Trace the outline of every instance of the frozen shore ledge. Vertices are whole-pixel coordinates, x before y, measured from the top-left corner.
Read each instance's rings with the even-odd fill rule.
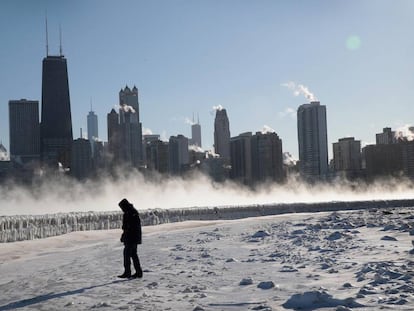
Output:
[[[367,209],[414,207],[414,199],[396,200],[354,201],[347,202],[343,201],[311,203],[292,203],[228,206],[206,207],[195,207],[171,209],[157,209],[139,210],[141,219],[143,225],[154,225],[191,220],[200,220],[235,219],[293,213],[318,212]],[[122,212],[112,211],[114,212],[77,212],[40,215],[30,215],[0,216],[0,243],[45,238],[60,235],[75,231],[98,230],[116,229],[122,226]]]

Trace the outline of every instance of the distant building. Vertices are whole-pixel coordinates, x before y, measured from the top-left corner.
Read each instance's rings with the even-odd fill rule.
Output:
[[[119,103],[120,107],[119,112],[120,127],[121,133],[121,159],[137,168],[142,165],[143,156],[142,147],[142,125],[139,116],[139,112],[138,89],[134,86],[132,90],[127,86],[119,91]]]
[[[81,180],[91,176],[93,167],[92,158],[91,146],[89,140],[84,139],[80,138],[73,141],[72,149],[70,174],[74,177]]]
[[[163,141],[159,140],[152,140],[145,144],[147,169],[150,171],[157,171],[158,173],[165,174],[169,172],[169,143]]]
[[[337,143],[333,143],[334,169],[335,171],[344,177],[352,179],[353,178],[362,177],[361,174],[362,163],[361,154],[361,142],[353,137],[339,139]]]
[[[121,160],[121,142],[122,144],[121,130],[119,122],[119,115],[113,108],[110,113],[107,114],[108,148],[109,158],[110,156],[109,162],[110,166],[115,166],[120,164]]]
[[[8,161],[9,159],[8,153],[7,150],[1,142],[0,143],[0,161]]]
[[[327,128],[326,107],[318,102],[310,102],[312,103],[302,105],[298,108],[297,115],[298,136],[299,150],[299,170],[302,176],[308,179],[314,179],[325,178],[328,174],[328,155],[327,132]]]
[[[368,180],[372,180],[376,178],[387,177],[391,176],[396,177],[404,176],[413,179],[414,177],[414,141],[402,141],[397,143],[370,145],[366,146],[363,150],[363,154],[365,159],[366,167],[365,169]]]
[[[231,138],[230,142],[231,166],[230,174],[230,178],[243,184],[248,185],[252,184],[252,153],[251,146],[252,132],[247,132]]]
[[[376,134],[376,143],[377,145],[384,144],[389,144],[396,143],[397,141],[395,133],[395,131],[392,131],[391,128],[387,127],[385,128],[383,128],[383,132],[381,133]]]
[[[200,166],[200,170],[206,175],[216,182],[223,182],[227,179],[229,178],[230,168],[229,162],[227,159],[219,157],[206,157],[208,158],[204,159]]]
[[[91,110],[88,115],[87,118],[87,124],[88,140],[92,141],[98,139],[98,118],[94,111]]]
[[[88,139],[90,142],[91,146],[92,156],[94,156],[95,150],[95,146],[99,136],[98,135],[98,118],[96,114],[92,110],[92,106],[90,111],[87,117],[87,127]]]
[[[47,55],[43,60],[42,87],[42,102],[40,131],[41,157],[42,161],[46,164],[56,168],[61,164],[65,169],[71,164],[71,147],[73,138],[72,131],[71,110],[70,103],[68,77],[66,58],[62,54],[58,56],[51,56]]]
[[[33,101],[23,99],[19,100],[13,100],[9,101],[9,123],[10,145],[10,157],[11,161],[23,165],[33,161],[37,162],[40,158],[40,135],[39,112],[39,105],[38,101]]]
[[[364,155],[366,168],[365,169],[368,180],[371,180],[380,177],[389,177],[391,176],[398,177],[403,175],[404,167],[403,169],[402,148],[402,144],[380,144],[376,145],[368,145],[364,147],[363,152]]]
[[[169,140],[169,172],[174,175],[182,173],[188,168],[189,164],[189,151],[188,138],[182,135],[178,135],[176,136],[171,136]]]
[[[223,158],[229,161],[230,159],[230,137],[229,120],[225,109],[216,109],[216,115],[214,125],[214,143],[215,153],[219,155]]]
[[[253,181],[258,182],[273,181],[282,182],[284,179],[283,160],[282,141],[276,133],[265,133],[257,132],[251,139],[251,145],[252,171]]]
[[[194,145],[200,147],[202,147],[201,138],[201,126],[198,119],[197,123],[193,123],[191,126],[192,137],[189,143],[190,145]]]

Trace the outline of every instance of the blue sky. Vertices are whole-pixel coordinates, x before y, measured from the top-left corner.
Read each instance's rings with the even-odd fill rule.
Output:
[[[202,129],[203,148],[210,149],[213,144],[214,106],[220,105],[227,109],[232,137],[247,131],[260,131],[265,125],[274,129],[283,140],[283,149],[297,156],[297,136],[295,112],[298,106],[308,101],[303,95],[295,96],[293,91],[282,85],[291,81],[306,86],[327,108],[329,149],[332,154],[332,143],[345,136],[353,136],[365,143],[375,142],[375,134],[387,126],[395,128],[408,124],[414,124],[414,61],[414,0],[332,0],[248,1],[214,0],[204,1],[182,0],[129,1],[85,0],[57,1],[5,0],[0,2],[0,139],[8,149],[8,100],[24,98],[41,101],[41,66],[45,51],[45,14],[47,10],[49,30],[49,54],[59,54],[59,23],[63,30],[63,52],[68,61],[69,80],[74,138],[79,137],[81,127],[86,135],[86,117],[90,109],[90,100],[99,119],[99,135],[102,140],[107,140],[106,115],[118,102],[118,91],[126,85],[139,87],[140,114],[143,127],[166,138],[179,134],[190,136],[190,127],[185,120],[198,112]]]

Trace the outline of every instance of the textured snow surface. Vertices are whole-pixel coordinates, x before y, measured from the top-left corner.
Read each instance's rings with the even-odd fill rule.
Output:
[[[144,278],[134,280],[118,280],[115,275],[122,273],[122,245],[119,241],[121,229],[75,232],[51,238],[2,244],[0,248],[0,310],[230,310],[328,310],[332,311],[367,310],[414,310],[414,260],[413,249],[414,209],[401,207],[334,212],[291,214],[234,220],[192,221],[143,227],[143,244],[139,246],[139,254],[144,271]]]
[[[414,206],[414,199],[401,200],[362,201],[338,202],[306,203],[272,204],[260,205],[205,207],[166,209],[140,210],[142,225],[153,225],[191,220],[206,220],[233,219],[300,212],[314,212],[393,207],[405,207]],[[122,224],[122,212],[94,212],[76,212],[41,215],[32,215],[0,216],[0,242],[10,242],[43,238],[64,234],[75,231],[100,230],[120,228]],[[340,238],[336,232],[332,239]],[[259,232],[256,234],[266,234],[266,232]]]

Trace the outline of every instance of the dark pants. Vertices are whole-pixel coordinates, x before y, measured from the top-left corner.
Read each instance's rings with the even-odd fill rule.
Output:
[[[130,274],[131,274],[131,259],[132,257],[133,264],[135,269],[137,273],[142,273],[142,272],[139,259],[137,253],[137,244],[125,244],[123,253],[124,259],[124,265],[125,273]]]

